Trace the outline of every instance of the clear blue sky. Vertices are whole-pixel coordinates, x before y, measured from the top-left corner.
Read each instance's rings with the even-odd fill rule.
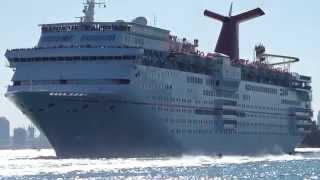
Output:
[[[299,57],[301,62],[292,66],[292,71],[296,71],[313,77],[313,96],[314,98],[313,107],[316,112],[320,109],[320,83],[318,78],[320,77],[320,58],[317,56],[320,51],[320,0],[297,1],[285,0],[234,0],[234,14],[257,7],[263,8],[266,13],[266,15],[247,23],[242,24],[240,30],[241,34],[240,39],[240,53],[242,58],[252,59],[254,45],[260,42],[264,43],[269,53],[275,53]],[[0,70],[0,116],[6,116],[10,119],[12,126],[25,126],[29,123],[24,116],[7,100],[3,96],[5,90],[5,86],[9,84],[12,74],[10,70],[5,67],[5,59],[3,55],[8,48],[14,48],[31,47],[36,44],[40,35],[38,24],[46,23],[69,22],[76,21],[75,17],[82,15],[82,0],[33,0],[23,1],[1,0],[0,13],[1,24],[0,33],[0,55],[1,59]],[[171,30],[176,35],[190,39],[197,38],[200,40],[200,49],[207,52],[212,51],[220,31],[221,24],[203,16],[203,10],[207,8],[225,15],[227,14],[231,0],[161,0],[157,1],[149,0],[109,0],[107,8],[97,10],[96,21],[112,21],[121,19],[129,21],[138,16],[146,16],[152,23],[155,16],[157,17],[157,26]]]

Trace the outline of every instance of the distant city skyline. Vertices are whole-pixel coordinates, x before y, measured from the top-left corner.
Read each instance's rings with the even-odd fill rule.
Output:
[[[268,53],[280,54],[299,57],[302,61],[292,66],[291,70],[303,74],[312,76],[313,80],[313,108],[315,112],[314,120],[316,119],[318,110],[320,109],[320,83],[317,79],[320,74],[319,70],[320,62],[316,55],[320,48],[319,44],[320,40],[320,36],[316,34],[320,31],[320,12],[318,9],[320,6],[320,1],[314,0],[306,1],[272,0],[260,0],[256,1],[248,0],[234,1],[234,14],[260,6],[267,14],[262,17],[241,25],[240,30],[240,57],[253,60],[253,49],[255,45],[261,42],[265,44]],[[12,128],[19,127],[27,128],[30,123],[24,115],[10,102],[4,96],[6,86],[10,84],[12,73],[10,69],[6,67],[6,63],[4,55],[6,49],[17,48],[25,48],[35,46],[40,36],[40,30],[38,24],[78,21],[75,17],[81,16],[82,4],[82,0],[65,1],[61,0],[50,1],[46,0],[42,1],[37,0],[21,1],[21,2],[6,0],[2,0],[2,9],[0,12],[1,17],[3,17],[0,36],[0,55],[1,59],[0,74],[0,115],[9,118]],[[162,28],[170,30],[181,38],[185,37],[191,40],[196,39],[200,39],[200,50],[207,52],[212,52],[220,30],[221,24],[203,16],[203,10],[209,9],[224,15],[228,13],[231,0],[220,1],[208,0],[197,1],[195,0],[156,1],[140,0],[135,1],[123,0],[108,0],[106,9],[97,9],[96,21],[114,21],[120,19],[130,21],[136,17],[141,16],[146,16],[149,20],[149,24]]]
[[[27,128],[13,128],[13,132],[11,136],[9,133],[9,126],[3,124],[5,123],[2,123],[6,121],[4,118],[0,117],[0,150],[7,149],[22,149],[31,148],[36,149],[47,148],[51,148],[51,146],[47,139],[42,133],[40,134],[35,135],[35,127],[31,126]],[[5,131],[5,133],[2,132]]]
[[[320,128],[320,111],[319,109],[318,114],[316,117],[317,119],[317,123],[316,123],[318,127],[319,130]]]

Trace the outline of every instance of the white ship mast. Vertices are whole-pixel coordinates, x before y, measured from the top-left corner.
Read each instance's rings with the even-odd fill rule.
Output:
[[[104,8],[106,7],[106,3],[104,2],[97,2],[94,0],[86,0],[86,2],[84,4],[84,8],[83,10],[84,16],[80,18],[81,22],[87,23],[88,22],[94,22],[95,8],[96,5],[99,5],[99,7],[104,7]]]

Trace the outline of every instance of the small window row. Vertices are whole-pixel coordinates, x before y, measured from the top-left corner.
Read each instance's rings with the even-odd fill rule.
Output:
[[[237,135],[270,135],[284,136],[288,136],[289,134],[286,130],[285,132],[273,131],[239,131],[235,130],[227,129],[220,131],[209,129],[185,129],[181,128],[183,129],[171,129],[169,130],[171,134],[182,135],[203,135],[214,134]]]
[[[261,106],[257,105],[245,104],[238,104],[238,106],[243,108],[246,109],[251,109],[262,110],[266,110],[280,112],[287,112],[287,108],[274,107],[270,106]]]
[[[203,79],[202,78],[190,76],[191,77],[187,77],[187,83],[199,84],[203,84]]]
[[[175,124],[173,123],[177,124],[188,125],[194,124],[192,125],[209,125],[213,126],[214,122],[214,120],[202,120],[196,119],[198,120],[192,119],[173,119],[165,118],[162,120],[166,123],[171,124]]]
[[[39,62],[56,61],[94,61],[113,60],[134,60],[138,58],[138,56],[75,56],[73,57],[42,57],[24,58],[10,58],[9,61],[12,62]]]
[[[170,131],[171,133],[181,135],[186,134],[193,135],[208,134],[212,134],[215,132],[211,129],[171,129]]]
[[[13,81],[13,86],[29,86],[34,85],[32,86],[39,85],[58,85],[58,84],[62,85],[66,85],[70,84],[75,85],[79,84],[84,85],[115,85],[130,84],[130,80],[128,79],[80,79],[73,79],[69,80],[65,79],[60,79],[62,80],[27,80],[17,81]]]
[[[173,88],[174,87],[170,84],[153,84],[150,83],[146,84],[142,84],[141,83],[140,88],[145,89],[150,89],[148,90],[153,89],[158,89],[156,90],[161,89],[172,90]]]
[[[192,100],[191,99],[187,99],[179,97],[175,97],[159,96],[152,96],[152,98],[151,96],[152,100],[159,101],[167,102],[171,102],[186,103],[191,104],[192,102]]]
[[[267,128],[273,128],[288,129],[288,125],[279,124],[269,123],[265,123],[249,122],[237,122],[238,127],[252,127],[256,126],[255,127],[265,128],[269,127]]]
[[[152,106],[152,110],[158,112],[170,112],[185,113],[191,113],[193,112],[192,109],[188,108],[176,108],[168,106]]]
[[[277,95],[278,93],[278,89],[274,88],[272,88],[260,86],[255,85],[247,84],[245,87],[246,90],[248,91],[252,91],[268,94],[272,94]]]
[[[288,120],[289,118],[288,116],[274,115],[255,113],[246,113],[246,117],[251,118],[249,117],[254,118],[258,119],[257,120],[263,119],[263,120],[267,119],[274,120],[272,119],[283,120]]]
[[[215,92],[210,90],[203,90],[203,95],[206,96],[210,96],[211,97],[215,96]]]

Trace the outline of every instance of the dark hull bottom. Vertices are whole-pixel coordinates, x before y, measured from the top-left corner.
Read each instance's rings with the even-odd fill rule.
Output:
[[[314,130],[305,137],[300,146],[302,147],[306,147],[319,148],[320,146],[320,130],[316,129]]]
[[[170,128],[158,119],[159,114],[156,114],[144,105],[124,103],[115,100],[117,97],[113,95],[108,96],[66,97],[49,96],[48,93],[16,93],[7,95],[45,134],[54,148],[59,158],[92,158],[107,157],[107,158],[130,157],[180,156],[186,154],[218,155],[221,154],[226,155],[230,154],[243,155],[285,153],[293,153],[295,146],[300,142],[302,137],[296,136],[266,136],[244,135],[230,134],[190,135],[180,136],[169,132]]]
[[[162,156],[166,155],[173,156],[181,155],[183,151],[179,143],[168,133],[167,128],[159,124],[154,123],[149,113],[142,113],[139,106],[126,105],[125,103],[117,102],[111,99],[116,98],[114,95],[106,96],[80,97],[61,97],[51,96],[47,93],[16,93],[7,95],[29,118],[47,137],[59,158],[78,158],[115,157],[139,157]],[[148,115],[151,118],[143,118]]]

